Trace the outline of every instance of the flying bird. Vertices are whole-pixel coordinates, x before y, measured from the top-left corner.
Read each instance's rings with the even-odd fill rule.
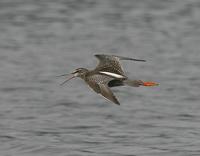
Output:
[[[96,93],[101,95],[105,98],[111,101],[116,104],[120,105],[120,103],[110,88],[112,87],[123,86],[125,85],[134,87],[145,86],[156,86],[159,84],[154,82],[148,81],[147,82],[140,80],[130,80],[125,74],[120,62],[122,60],[127,60],[144,62],[147,60],[137,59],[113,55],[95,54],[97,55],[93,55],[99,60],[99,62],[95,69],[91,70],[89,70],[85,68],[77,68],[74,72],[70,73],[72,76],[63,82],[61,85],[65,84],[67,82],[72,79],[76,77],[78,77],[84,80]],[[64,75],[59,75],[62,76],[66,76],[70,74],[62,74]]]

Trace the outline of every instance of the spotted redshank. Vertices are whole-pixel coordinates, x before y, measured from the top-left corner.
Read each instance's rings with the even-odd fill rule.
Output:
[[[120,105],[120,103],[111,90],[110,87],[122,86],[126,85],[134,87],[145,86],[156,86],[159,84],[151,81],[145,82],[141,80],[131,80],[126,76],[120,63],[120,60],[128,60],[145,62],[145,60],[131,58],[113,55],[96,54],[95,56],[99,61],[99,63],[94,70],[89,70],[85,68],[77,68],[74,72],[70,73],[72,76],[65,81],[60,85],[62,85],[68,81],[76,77],[80,77],[82,79],[97,93],[101,95],[105,98],[111,101],[116,104]],[[69,74],[64,74],[59,76],[65,76]]]

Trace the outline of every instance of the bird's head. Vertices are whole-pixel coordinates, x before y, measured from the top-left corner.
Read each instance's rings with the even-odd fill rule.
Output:
[[[88,71],[88,69],[84,68],[76,68],[78,69],[74,69],[76,70],[70,74],[72,74],[76,77],[81,77],[85,75]]]
[[[62,85],[69,81],[70,80],[76,77],[80,77],[83,78],[88,71],[88,69],[84,68],[79,68],[75,69],[72,73],[68,74],[64,74],[59,76],[66,76],[71,75],[71,77],[70,77],[61,84]]]

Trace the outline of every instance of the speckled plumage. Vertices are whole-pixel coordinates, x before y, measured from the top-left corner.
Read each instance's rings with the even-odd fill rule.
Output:
[[[96,93],[100,94],[107,99],[119,105],[120,104],[118,100],[113,93],[110,88],[111,87],[121,86],[126,84],[131,86],[138,87],[142,81],[138,80],[133,80],[135,81],[128,80],[128,77],[126,76],[120,63],[120,59],[121,60],[144,61],[143,62],[146,60],[141,60],[125,57],[113,55],[110,55],[98,54],[94,56],[99,60],[99,64],[97,66],[94,70],[89,70],[84,68],[80,68],[76,69],[72,74],[74,75],[70,79],[74,77],[79,77],[83,79]],[[68,81],[67,79],[64,83]]]

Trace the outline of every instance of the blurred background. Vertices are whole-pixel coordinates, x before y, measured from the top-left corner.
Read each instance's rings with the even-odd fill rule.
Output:
[[[0,156],[55,156],[137,156],[200,156],[200,102],[200,0],[55,0],[0,0]],[[68,73],[79,67],[94,68],[97,62],[93,55],[98,53],[119,55],[142,59],[146,59],[147,63],[137,62],[122,62],[128,76],[133,79],[149,80],[160,83],[159,87],[147,88],[143,87],[137,88],[126,87],[114,88],[114,92],[121,103],[121,107],[114,105],[93,92],[79,79],[74,79],[64,86],[58,86],[66,78],[56,78],[57,75]]]

